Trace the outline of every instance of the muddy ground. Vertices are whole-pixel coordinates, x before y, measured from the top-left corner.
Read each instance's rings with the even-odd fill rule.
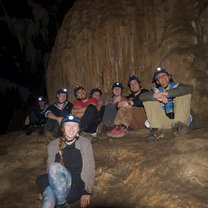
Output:
[[[148,134],[148,130],[142,130],[129,132],[124,138],[114,139],[104,136],[100,137],[93,141],[93,146],[96,165],[96,177],[91,206],[93,208],[114,208],[118,207],[123,208],[208,208],[208,129],[197,129],[191,131],[190,134],[184,137],[172,138],[171,136],[167,139],[155,142],[146,142],[144,138]],[[46,148],[48,141],[48,137],[40,136],[36,132],[29,136],[25,136],[24,131],[20,131],[0,136],[0,207],[9,208],[25,208],[39,208],[38,191],[35,182],[35,178],[40,174],[44,172],[46,168]],[[74,203],[72,207],[79,207],[79,203]]]

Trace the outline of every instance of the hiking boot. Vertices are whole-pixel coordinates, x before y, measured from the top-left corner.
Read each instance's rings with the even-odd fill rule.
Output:
[[[26,135],[31,135],[36,129],[36,125],[31,125],[29,126],[28,126],[26,131]]]
[[[181,122],[177,122],[172,125],[172,129],[174,137],[179,136],[183,136],[189,133],[189,128],[187,124]]]
[[[98,136],[99,136],[103,135],[107,132],[108,128],[105,124],[101,122],[97,127],[97,128],[96,132]]]
[[[163,129],[153,128],[151,129],[150,130],[150,135],[145,138],[147,139],[144,139],[148,142],[151,142],[159,140],[165,138],[164,132],[161,130]]]
[[[124,126],[126,125],[120,124],[122,125],[116,125],[108,134],[107,132],[107,136],[114,137],[114,138],[118,138],[122,137],[128,133],[128,127]]]

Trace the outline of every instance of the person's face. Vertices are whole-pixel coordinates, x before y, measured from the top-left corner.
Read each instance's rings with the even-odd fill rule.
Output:
[[[131,80],[129,84],[130,84],[130,89],[134,94],[134,92],[138,92],[140,90],[140,86],[138,82],[135,80]]]
[[[70,140],[74,138],[77,134],[79,131],[79,124],[75,122],[67,122],[65,123],[64,123],[63,127],[63,131],[66,138]]]
[[[101,98],[100,92],[94,92],[92,96],[92,97],[97,99],[99,101]]]
[[[159,84],[164,88],[168,87],[168,86],[170,82],[170,76],[168,74],[164,73],[161,73],[157,75],[157,83]]]
[[[122,89],[119,87],[114,87],[112,91],[113,95],[117,97],[121,95],[122,93]]]
[[[87,98],[87,94],[85,90],[83,89],[79,89],[76,93],[76,95],[77,99],[84,100]]]
[[[64,103],[65,102],[67,98],[67,94],[65,93],[60,93],[58,94],[57,95],[57,99],[59,103]]]
[[[43,101],[39,101],[38,104],[41,110],[42,109],[45,107],[45,102]]]

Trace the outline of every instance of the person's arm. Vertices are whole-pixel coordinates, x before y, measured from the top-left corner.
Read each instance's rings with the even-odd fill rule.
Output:
[[[24,125],[27,126],[30,124],[30,119],[28,115],[27,115],[25,119]]]
[[[48,112],[47,117],[47,118],[55,120],[60,124],[63,118],[64,117],[59,117],[55,116],[52,112]]]
[[[168,97],[177,97],[189,94],[192,94],[193,92],[193,86],[189,85],[184,85],[186,84],[179,83],[179,85],[177,87],[166,91],[168,93]]]
[[[79,142],[81,142],[81,153],[83,162],[83,166],[82,170],[81,177],[83,180],[85,184],[85,191],[87,195],[91,195],[93,186],[94,185],[95,175],[95,165],[93,151],[92,146],[89,140],[85,138],[81,137]]]
[[[80,118],[84,115],[86,108],[87,107],[73,107],[72,110],[72,114],[73,114],[79,117]]]
[[[58,153],[59,149],[59,138],[58,138],[54,140],[49,143],[47,149],[48,156],[47,163],[47,170],[49,166],[49,165],[54,162],[55,162],[55,158],[57,153]]]

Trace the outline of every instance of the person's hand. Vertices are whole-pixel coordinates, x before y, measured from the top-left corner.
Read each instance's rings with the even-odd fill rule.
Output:
[[[91,195],[82,195],[81,199],[80,200],[80,204],[81,208],[85,208],[88,204],[89,205],[91,197]]]
[[[163,103],[168,103],[168,97],[167,99],[168,93],[166,92],[161,92],[159,93],[154,93],[154,95],[153,95],[156,100]]]
[[[59,124],[60,125],[63,118],[64,117],[57,117],[57,121]]]
[[[127,101],[121,101],[118,103],[118,107],[123,107],[124,108],[129,107],[129,105]]]
[[[38,198],[40,200],[42,200],[42,195],[43,194],[39,193]]]

